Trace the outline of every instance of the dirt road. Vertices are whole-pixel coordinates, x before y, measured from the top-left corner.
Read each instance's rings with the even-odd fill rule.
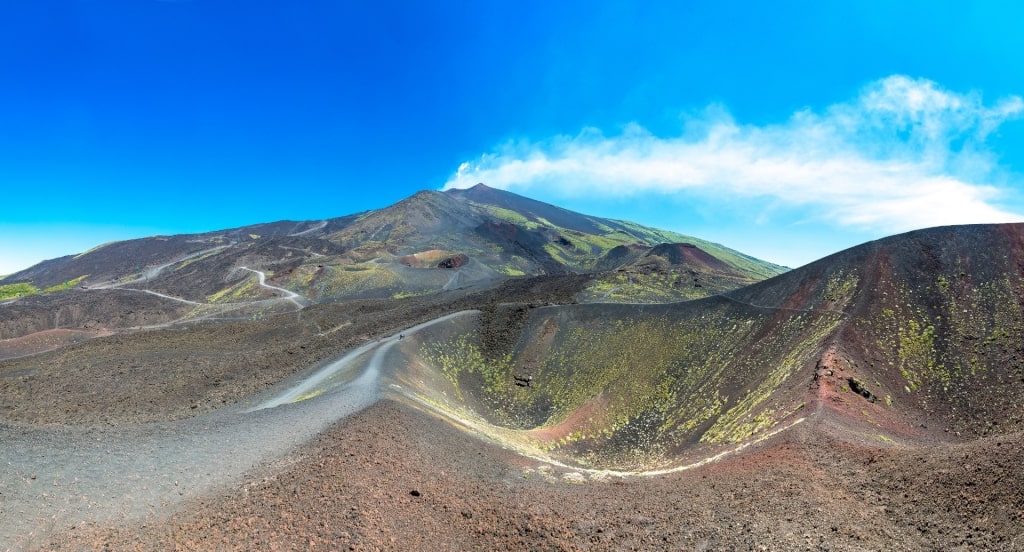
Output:
[[[30,545],[54,531],[86,522],[106,524],[173,512],[184,501],[236,483],[243,474],[258,465],[278,459],[343,418],[374,403],[380,395],[379,379],[383,354],[403,337],[463,314],[453,313],[367,344],[318,369],[311,368],[245,402],[195,417],[176,421],[115,427],[82,427],[36,428],[0,424],[0,497],[0,540],[16,548]]]

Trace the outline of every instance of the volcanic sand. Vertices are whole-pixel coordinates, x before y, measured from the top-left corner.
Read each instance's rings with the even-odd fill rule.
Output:
[[[714,463],[663,476],[598,477],[519,456],[395,395],[337,422],[314,437],[264,461],[239,468],[241,475],[221,481],[212,473],[210,484],[170,502],[126,510],[122,517],[64,522],[61,518],[1,544],[0,549],[222,550],[327,549],[541,549],[837,549],[841,550],[1020,549],[1024,543],[1017,529],[1024,514],[1024,488],[1019,468],[1024,446],[1019,432],[962,443],[885,442],[858,437],[829,408],[811,407],[805,422]],[[44,448],[114,436],[145,435],[151,427],[187,428],[268,389],[307,366],[398,330],[468,307],[515,298],[540,303],[569,298],[577,283],[561,281],[544,287],[500,290],[489,296],[402,302],[393,309],[367,305],[323,306],[263,323],[218,326],[102,338],[38,357],[0,363],[0,382],[16,382],[4,389],[2,411],[12,433]],[[4,474],[5,485],[20,485],[45,496],[55,484],[40,473]],[[95,376],[134,400],[99,402],[87,382]],[[140,353],[120,377],[107,376],[106,358],[125,358],[125,351]],[[12,524],[40,513],[12,511],[5,500],[3,516]],[[183,355],[191,355],[193,371],[164,370]],[[153,484],[173,494],[174,482],[169,478]],[[110,499],[123,491],[117,487],[96,489]],[[296,415],[318,403],[285,407]],[[159,426],[172,419],[185,419],[185,425]],[[118,454],[132,456],[137,451],[126,444]],[[232,450],[245,464],[246,449]],[[167,353],[167,339],[178,340]]]

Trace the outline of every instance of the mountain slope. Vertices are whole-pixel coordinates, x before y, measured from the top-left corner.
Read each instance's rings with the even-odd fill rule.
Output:
[[[656,278],[646,278],[643,290],[598,282],[580,296],[582,300],[665,301],[704,296],[745,285],[783,271],[781,267],[753,259],[718,245],[639,225],[580,214],[480,184],[468,190],[422,191],[389,207],[325,221],[283,221],[199,234],[153,237],[105,244],[80,254],[47,261],[0,280],[0,298],[16,301],[19,295],[40,294],[25,306],[40,309],[39,314],[21,313],[41,321],[58,300],[49,296],[75,288],[85,292],[103,289],[156,294],[168,301],[168,308],[182,321],[263,315],[303,304],[345,300],[399,298],[462,289],[489,287],[511,277],[600,271],[610,264],[608,253],[620,247],[648,251],[664,242],[686,242],[699,248],[701,260],[694,266],[666,265]],[[95,327],[110,330],[119,328],[124,308],[113,302],[107,312],[90,317]],[[685,290],[658,292],[659,287],[670,287],[681,277],[686,279]],[[697,267],[710,285],[698,284],[687,271]],[[63,329],[83,329],[73,323]]]
[[[99,339],[40,357],[0,362],[0,412],[10,443],[4,493],[11,515],[4,519],[7,532],[43,548],[115,547],[149,549],[171,546],[308,547],[310,542],[384,548],[467,547],[486,541],[493,548],[751,548],[768,541],[784,548],[915,549],[1018,549],[1024,400],[1024,224],[929,229],[864,244],[763,282],[710,298],[671,305],[547,305],[571,301],[585,275],[515,279],[479,294],[440,294],[408,300],[321,304],[291,315],[163,332],[139,332]],[[227,426],[250,438],[276,416],[317,423],[316,411],[344,407],[346,391],[369,384],[385,399],[346,420],[280,459],[269,460],[239,480],[216,468],[243,448],[222,437]],[[183,449],[200,451],[198,467],[140,476],[119,466],[149,464],[154,454],[172,464]],[[304,392],[271,411],[243,412],[275,384]],[[681,247],[659,247],[656,262],[692,262]],[[150,490],[193,499],[179,504],[146,500]],[[154,448],[136,442],[156,429],[170,438]],[[408,268],[435,263],[435,256],[404,258]],[[196,491],[195,481],[217,479],[218,491]],[[91,289],[51,296],[101,296]],[[277,426],[261,441],[283,437]],[[182,423],[134,424],[171,418]],[[132,516],[129,499],[145,506]],[[408,327],[430,320],[437,322],[409,332]],[[331,377],[316,377],[341,364]]]
[[[580,302],[612,302],[665,303],[697,299],[740,288],[757,280],[690,243],[662,243],[651,248],[635,245],[630,247],[620,246],[612,249],[598,260],[597,266],[603,270],[580,295]]]
[[[436,386],[410,390],[410,395],[480,431],[528,450],[586,466],[643,469],[678,465],[813,418],[845,439],[866,440],[880,444],[954,439],[1024,430],[1024,224],[938,228],[909,233],[856,247],[763,282],[711,298],[669,305],[580,305],[534,309],[527,315],[483,316],[457,333],[434,336],[411,354]]]
[[[686,243],[695,245],[753,281],[760,280],[784,272],[786,268],[762,261],[715,243],[669,231],[647,227],[626,221],[582,215],[509,192],[490,188],[482,183],[466,190],[450,190],[446,193],[466,199],[480,206],[491,215],[529,228],[536,226],[560,229],[567,239],[572,240],[572,236],[588,237],[595,236],[605,240],[586,241],[592,246],[585,261],[587,267],[592,269],[596,251],[606,252],[618,245],[628,246],[638,244],[651,247],[659,244]]]

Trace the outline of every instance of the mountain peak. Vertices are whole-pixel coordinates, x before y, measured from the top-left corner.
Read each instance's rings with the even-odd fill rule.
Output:
[[[492,198],[496,195],[506,194],[510,194],[510,192],[490,187],[483,183],[479,183],[469,188],[453,188],[446,191],[449,194],[458,197],[462,197],[470,199],[475,199]]]
[[[618,245],[639,244],[645,248],[664,242],[692,241],[700,247],[673,255],[688,258],[708,253],[704,266],[715,256],[754,280],[778,274],[777,269],[713,244],[627,222],[589,216],[480,183],[466,189],[420,191],[388,207],[317,223],[284,221],[216,232],[119,242],[81,255],[45,262],[7,278],[11,282],[29,282],[41,290],[81,279],[83,285],[116,287],[125,282],[143,282],[157,292],[201,303],[235,286],[243,290],[245,274],[236,270],[224,276],[225,267],[249,266],[256,257],[274,274],[276,285],[318,301],[389,296],[400,289],[417,293],[459,285],[488,284],[506,277],[592,270],[599,266],[618,267],[616,254],[596,265],[608,250]],[[458,254],[473,262],[463,263],[458,281],[445,272],[410,271],[397,259],[424,253],[435,263]],[[269,288],[255,288],[247,299],[260,300]],[[639,256],[626,249],[630,261]],[[345,266],[344,271],[328,267]]]

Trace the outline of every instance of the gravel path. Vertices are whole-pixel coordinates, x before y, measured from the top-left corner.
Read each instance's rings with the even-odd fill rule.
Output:
[[[258,282],[260,286],[283,294],[283,299],[290,301],[301,309],[311,304],[307,299],[296,293],[281,287],[273,286],[266,283],[266,276],[264,272],[256,270],[244,266],[240,269],[256,273],[258,276]]]
[[[50,428],[0,425],[0,526],[0,549],[30,547],[48,535],[86,522],[108,524],[175,512],[186,499],[200,497],[238,482],[245,473],[260,464],[280,458],[345,417],[366,408],[378,400],[381,360],[388,349],[406,335],[465,313],[454,313],[365,345],[317,370],[309,369],[241,404],[178,421],[114,427],[84,427],[66,426]]]

